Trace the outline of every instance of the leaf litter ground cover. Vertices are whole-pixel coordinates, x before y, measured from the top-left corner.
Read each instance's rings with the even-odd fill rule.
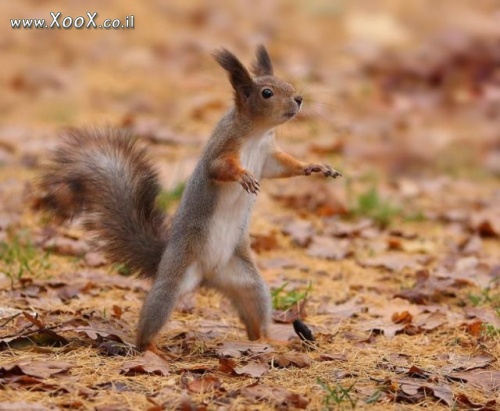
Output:
[[[136,29],[133,44],[116,42],[116,33],[70,32],[42,57],[44,64],[26,70],[17,49],[34,50],[55,40],[32,32],[6,32],[4,55],[10,61],[0,75],[6,87],[0,118],[0,410],[91,409],[99,410],[312,409],[498,409],[500,390],[500,201],[496,63],[500,38],[490,24],[491,5],[463,6],[443,0],[439,22],[432,17],[430,2],[424,1],[404,9],[378,1],[379,11],[370,14],[358,3],[318,11],[311,5],[292,8],[278,2],[268,16],[280,15],[289,25],[310,28],[308,32],[278,27],[278,18],[265,21],[275,35],[266,40],[281,75],[303,86],[306,105],[300,117],[278,131],[281,145],[299,157],[323,159],[343,170],[343,180],[332,182],[316,177],[263,183],[252,222],[251,241],[260,269],[272,289],[274,309],[271,338],[283,343],[248,342],[229,302],[207,289],[183,297],[158,341],[169,362],[151,353],[137,353],[133,343],[139,309],[150,284],[128,275],[126,267],[109,265],[77,223],[60,227],[37,213],[34,181],[47,149],[57,143],[58,132],[84,122],[130,127],[146,141],[165,185],[159,202],[170,211],[175,208],[203,142],[231,99],[224,77],[210,61],[210,52],[222,45],[251,54],[245,43],[260,41],[261,19],[247,15],[244,26],[229,18],[223,31],[215,23],[223,11],[203,2],[192,8],[175,5],[160,14],[154,6],[136,6],[137,19],[152,23]],[[120,5],[106,5],[103,12],[131,14]],[[2,15],[26,11],[21,4],[11,3]],[[327,32],[333,51],[325,53],[322,39]],[[69,15],[81,12],[75,4],[67,6]],[[234,43],[227,44],[228,29],[235,33]],[[415,32],[401,21],[413,21]]]

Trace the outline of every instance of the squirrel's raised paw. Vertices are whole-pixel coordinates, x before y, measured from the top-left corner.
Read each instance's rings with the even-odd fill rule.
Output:
[[[316,172],[320,172],[324,174],[325,177],[329,177],[336,178],[342,176],[341,172],[340,172],[325,164],[308,164],[304,169],[304,173],[305,175],[309,175]]]
[[[245,172],[241,177],[239,181],[239,182],[245,190],[249,193],[257,194],[260,188],[260,185],[258,181],[251,173],[247,172]]]

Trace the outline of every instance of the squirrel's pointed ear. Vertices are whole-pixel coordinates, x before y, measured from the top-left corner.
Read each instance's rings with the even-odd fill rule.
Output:
[[[222,48],[222,49],[213,53],[213,55],[218,64],[228,72],[230,81],[234,89],[237,93],[242,92],[247,98],[250,94],[250,90],[253,85],[253,81],[248,71],[237,58],[237,57],[226,49]]]
[[[271,60],[269,55],[266,49],[263,45],[258,45],[256,52],[256,60],[252,64],[251,68],[253,73],[258,77],[268,75],[273,75],[273,68]]]

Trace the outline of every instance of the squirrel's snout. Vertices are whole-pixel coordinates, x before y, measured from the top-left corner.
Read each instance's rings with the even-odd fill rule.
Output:
[[[294,99],[298,106],[300,107],[302,103],[303,99],[300,95],[299,96],[295,96]]]

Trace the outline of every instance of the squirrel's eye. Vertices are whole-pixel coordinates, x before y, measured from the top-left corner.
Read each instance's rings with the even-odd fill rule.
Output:
[[[266,88],[262,90],[261,94],[263,98],[267,99],[273,96],[274,94],[272,90],[267,88]]]

